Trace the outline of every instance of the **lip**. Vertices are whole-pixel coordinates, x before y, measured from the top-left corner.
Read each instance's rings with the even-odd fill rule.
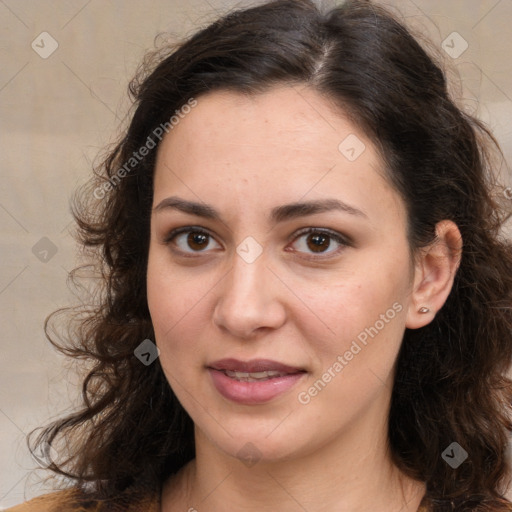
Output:
[[[287,365],[269,359],[258,359],[247,361],[242,361],[234,359],[223,359],[207,365],[214,387],[224,398],[240,404],[253,405],[266,403],[294,387],[307,373],[304,369]],[[247,373],[254,373],[268,371],[280,372],[282,375],[258,381],[242,381],[227,375],[226,371],[235,371]]]
[[[210,368],[221,371],[226,370],[232,371],[249,372],[276,371],[289,374],[305,371],[302,368],[290,366],[268,359],[256,359],[248,361],[242,361],[231,358],[226,358],[207,365]]]

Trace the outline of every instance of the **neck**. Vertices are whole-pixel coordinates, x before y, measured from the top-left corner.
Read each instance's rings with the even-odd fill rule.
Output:
[[[382,512],[416,512],[425,492],[425,485],[406,476],[392,464],[388,445],[385,425],[377,429],[375,422],[365,422],[366,428],[360,424],[354,425],[320,448],[292,459],[273,461],[258,461],[252,466],[222,452],[196,429],[196,459],[192,461],[166,484],[162,498],[163,512],[174,510],[221,512],[228,510],[292,512],[302,510],[310,512],[337,512],[341,510],[353,512],[372,512],[377,508]]]

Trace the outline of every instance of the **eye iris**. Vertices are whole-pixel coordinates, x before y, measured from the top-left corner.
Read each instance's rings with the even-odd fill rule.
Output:
[[[313,252],[322,252],[322,249],[328,248],[329,244],[329,237],[323,234],[313,234],[308,237],[308,246]],[[313,245],[310,244],[309,241],[311,241]]]
[[[200,250],[207,246],[208,242],[208,237],[206,234],[195,232],[190,232],[187,238],[187,243],[192,249],[196,249]]]

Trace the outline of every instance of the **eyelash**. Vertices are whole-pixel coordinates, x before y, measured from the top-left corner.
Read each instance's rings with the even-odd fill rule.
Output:
[[[353,242],[349,238],[329,229],[323,228],[307,227],[309,228],[304,228],[293,234],[288,241],[293,241],[305,235],[314,234],[318,234],[326,236],[330,239],[339,244],[341,247],[333,251],[325,253],[307,253],[310,255],[303,258],[311,260],[327,259],[339,254],[344,248],[353,246]],[[174,230],[169,233],[164,240],[165,245],[169,245],[179,235],[185,233],[192,233],[201,234],[211,238],[215,238],[210,233],[201,227],[189,226],[185,226]],[[191,253],[177,249],[177,251],[186,257],[198,257],[191,254],[199,255],[205,251],[192,251]]]

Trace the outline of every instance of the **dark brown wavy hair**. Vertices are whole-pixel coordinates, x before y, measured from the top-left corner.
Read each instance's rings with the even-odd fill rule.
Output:
[[[507,445],[511,424],[512,387],[506,375],[512,359],[512,247],[500,231],[512,205],[497,182],[500,153],[497,142],[483,124],[450,99],[445,72],[402,24],[386,10],[368,1],[350,1],[327,11],[310,0],[279,0],[230,13],[180,43],[164,45],[148,55],[129,88],[134,101],[128,128],[96,168],[93,181],[73,199],[80,241],[94,260],[98,285],[92,303],[74,310],[74,321],[65,333],[60,332],[58,312],[48,318],[45,330],[51,342],[86,368],[82,389],[83,408],[44,428],[30,445],[50,458],[50,445],[57,447],[62,458],[48,461],[50,470],[72,479],[76,488],[88,488],[90,498],[116,496],[130,486],[158,485],[194,457],[193,423],[172,392],[158,360],[146,367],[133,353],[144,338],[155,339],[145,292],[156,147],[141,159],[129,160],[150,139],[158,145],[154,129],[164,124],[191,99],[219,89],[254,95],[278,85],[305,84],[332,100],[370,137],[386,164],[388,176],[406,205],[408,214],[408,236],[412,253],[434,241],[436,223],[446,218],[456,223],[463,237],[462,259],[448,300],[429,325],[416,330],[406,330],[398,359],[389,417],[389,440],[394,462],[402,472],[427,484],[427,499],[432,511],[512,511],[512,505],[504,497],[509,478]],[[442,459],[442,452],[454,441],[466,450],[468,458],[455,470]]]

